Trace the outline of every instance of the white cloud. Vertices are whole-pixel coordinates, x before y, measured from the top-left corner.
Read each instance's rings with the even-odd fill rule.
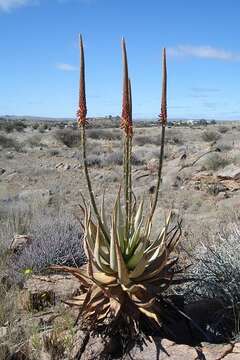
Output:
[[[56,65],[57,69],[64,71],[75,71],[79,69],[77,67],[70,64],[64,63],[59,63]]]
[[[167,49],[170,56],[178,56],[184,57],[188,56],[192,57],[209,59],[226,60],[224,61],[240,60],[240,55],[239,53],[235,53],[230,51],[218,48],[215,48],[211,46],[196,46],[182,45],[178,45],[178,46]]]
[[[31,0],[0,0],[0,10],[5,11],[9,11],[14,8],[24,6],[33,3],[35,3],[35,1]]]
[[[28,5],[38,5],[43,1],[41,0],[0,0],[0,11],[3,11],[8,12],[15,8],[16,8]],[[54,0],[57,2],[61,4],[62,3],[63,4],[71,2],[79,2],[83,4],[91,4],[96,0]]]

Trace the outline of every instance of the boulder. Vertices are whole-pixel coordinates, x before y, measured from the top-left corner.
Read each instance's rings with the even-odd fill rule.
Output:
[[[231,164],[218,171],[216,175],[220,178],[223,179],[240,180],[240,168],[234,165],[235,164]]]

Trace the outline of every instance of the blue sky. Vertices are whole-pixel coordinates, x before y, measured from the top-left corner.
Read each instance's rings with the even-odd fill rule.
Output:
[[[121,108],[122,67],[120,42],[123,34],[126,38],[129,60],[129,69],[133,91],[133,110],[136,118],[155,117],[160,112],[161,80],[161,55],[162,47],[166,46],[168,57],[168,99],[169,117],[236,119],[240,119],[240,29],[239,22],[240,0],[166,0],[39,0],[0,0],[0,63],[1,67],[0,86],[0,114],[70,117],[75,115],[77,105],[79,52],[78,47],[78,32],[83,34],[85,46],[88,112],[89,116],[97,115],[120,114]]]

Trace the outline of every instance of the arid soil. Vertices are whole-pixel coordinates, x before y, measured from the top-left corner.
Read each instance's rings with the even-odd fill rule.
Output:
[[[79,207],[82,200],[81,194],[88,200],[86,185],[81,164],[81,151],[78,130],[70,128],[33,129],[30,125],[22,131],[0,132],[0,274],[1,288],[0,295],[5,300],[0,307],[0,359],[7,359],[9,350],[24,353],[27,342],[31,349],[31,354],[25,357],[15,357],[14,359],[52,359],[70,359],[70,351],[75,335],[74,320],[76,315],[73,310],[68,314],[65,306],[60,303],[62,297],[70,296],[75,289],[74,284],[67,290],[36,291],[26,282],[31,280],[31,276],[43,276],[33,270],[26,259],[26,268],[16,270],[25,274],[21,280],[21,291],[19,287],[16,272],[12,273],[10,284],[6,281],[9,271],[7,258],[15,246],[14,237],[16,241],[16,249],[27,246],[27,240],[21,237],[22,245],[18,248],[20,242],[16,235],[26,235],[34,242],[29,223],[42,222],[42,214],[51,214],[51,219],[55,217],[81,217]],[[214,244],[216,234],[222,229],[239,220],[240,196],[240,125],[236,124],[220,124],[197,127],[183,126],[168,128],[166,132],[165,162],[158,206],[155,217],[155,230],[163,223],[169,211],[173,211],[176,221],[183,218],[182,229],[182,242],[178,250],[183,264],[189,262],[189,254],[195,251],[201,243]],[[94,191],[100,203],[104,193],[106,208],[111,210],[117,192],[122,181],[122,143],[120,130],[115,128],[89,128],[88,133],[88,160]],[[156,126],[136,128],[133,140],[133,175],[134,191],[137,198],[144,197],[146,211],[155,190],[160,140],[160,128]],[[199,349],[185,347],[183,355],[176,357],[176,352],[181,351],[180,345],[174,345],[168,341],[166,346],[173,359],[237,359],[239,352],[239,345],[228,345],[216,355],[211,355],[211,347],[205,344],[205,357],[200,357]],[[54,334],[51,340],[55,347],[61,347],[55,337],[66,339],[60,357],[48,353],[51,347],[46,339],[53,328]],[[146,347],[142,353],[132,350],[131,359],[148,359]],[[47,294],[48,298],[39,303],[39,295]],[[85,354],[81,359],[92,359],[99,357]],[[59,324],[54,315],[64,313]],[[149,348],[153,358],[153,344]],[[163,351],[160,359],[166,359]],[[176,349],[172,355],[173,345]],[[36,226],[36,232],[41,235]]]

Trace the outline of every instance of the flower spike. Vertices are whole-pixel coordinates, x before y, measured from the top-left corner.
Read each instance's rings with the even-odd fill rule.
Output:
[[[164,47],[163,51],[162,66],[163,75],[162,82],[162,97],[161,106],[160,121],[163,126],[166,126],[167,124],[167,74],[166,55],[166,50]]]
[[[80,79],[79,98],[79,107],[77,113],[77,120],[79,127],[84,126],[85,126],[86,122],[87,109],[86,102],[85,82],[85,67],[84,54],[84,50],[82,37],[80,34]]]
[[[128,71],[128,67],[127,56],[125,40],[123,38],[122,42],[122,46],[123,66],[123,91],[122,108],[122,112],[121,127],[124,131],[127,137],[132,137],[133,130],[132,127],[132,122],[130,104],[129,84]]]

